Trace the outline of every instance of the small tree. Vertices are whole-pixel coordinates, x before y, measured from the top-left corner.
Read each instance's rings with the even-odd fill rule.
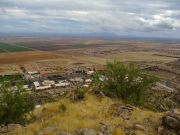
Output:
[[[15,124],[20,124],[25,125],[27,119],[27,115],[30,111],[34,109],[35,105],[34,99],[32,95],[32,94],[27,93],[19,84],[17,87],[17,89],[11,89],[13,88],[6,85],[2,85],[0,88],[0,125],[3,126],[7,126],[8,128],[8,124],[12,123]]]
[[[115,97],[124,99],[124,100],[137,105],[142,105],[145,101],[147,99],[146,94],[147,89],[151,87],[157,80],[155,77],[148,75],[140,70],[140,68],[132,64],[126,65],[120,62],[114,61],[113,63],[109,62],[108,62],[106,66],[106,70],[102,73],[97,73],[94,78],[94,81],[95,85],[99,87],[103,91],[105,95],[112,97]]]

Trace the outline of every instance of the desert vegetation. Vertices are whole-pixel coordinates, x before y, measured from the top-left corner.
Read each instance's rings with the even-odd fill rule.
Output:
[[[19,45],[29,47],[39,51],[4,53],[0,53],[0,61],[1,65],[0,70],[2,74],[0,77],[0,82],[16,82],[23,79],[19,75],[28,71],[38,71],[40,76],[45,77],[51,75],[64,76],[68,81],[77,76],[84,80],[77,89],[71,82],[69,87],[47,89],[42,91],[35,91],[38,96],[34,97],[39,101],[42,97],[43,102],[36,102],[36,107],[27,108],[31,102],[27,103],[25,98],[22,98],[21,95],[28,96],[27,92],[20,92],[17,101],[13,95],[18,95],[15,91],[11,92],[7,89],[3,90],[11,95],[10,97],[13,102],[7,101],[3,98],[0,102],[5,102],[8,106],[1,105],[2,109],[6,114],[6,118],[2,113],[2,126],[13,124],[19,124],[18,128],[9,129],[8,135],[55,135],[57,134],[82,135],[90,133],[106,135],[105,132],[107,132],[111,135],[126,135],[130,134],[143,135],[149,134],[155,135],[162,132],[166,134],[179,132],[177,128],[179,120],[177,118],[179,111],[174,108],[179,108],[179,59],[179,46],[175,45],[172,49],[167,45],[147,42],[123,41],[113,41],[97,40],[93,39],[89,40],[76,39],[48,41],[50,39],[37,39],[36,43],[33,38],[29,38],[22,41],[17,40],[6,42],[10,45]],[[73,74],[80,69],[94,70],[96,74],[92,78],[83,76],[80,74]],[[94,81],[90,83],[84,87],[86,78]],[[164,112],[171,110],[168,115]],[[8,122],[5,118],[13,120]],[[0,130],[0,133],[7,133]],[[27,70],[21,70],[22,67]],[[175,124],[170,122],[178,122]],[[159,79],[153,76],[157,76]],[[20,108],[19,110],[14,108]],[[118,61],[113,61],[115,59]],[[30,90],[29,92],[34,92]]]
[[[102,125],[108,125],[108,130],[114,135],[123,135],[127,132],[134,132],[135,134],[144,133],[146,129],[138,128],[138,124],[146,125],[145,120],[150,118],[153,124],[158,125],[161,117],[163,113],[155,113],[149,110],[141,110],[137,107],[134,107],[130,105],[125,106],[123,102],[124,102],[139,106],[145,104],[145,99],[146,89],[150,88],[156,80],[151,76],[144,73],[137,67],[133,65],[125,65],[119,62],[114,61],[113,63],[107,63],[105,72],[97,73],[94,77],[94,83],[93,83],[90,91],[78,87],[73,91],[60,98],[57,102],[46,104],[40,108],[36,109],[32,112],[35,119],[28,124],[26,129],[22,128],[12,131],[11,132],[12,135],[20,135],[25,133],[28,135],[34,135],[42,132],[44,134],[55,134],[59,131],[74,132],[79,129],[84,128],[95,129],[93,130],[99,131]],[[107,97],[100,96],[92,94],[92,90],[97,89],[97,88],[107,96]],[[156,133],[155,129],[147,127],[147,130],[153,134]],[[53,129],[49,131],[44,130],[45,127],[49,127],[54,124]],[[27,111],[26,114],[32,110],[32,106],[28,111],[25,106],[20,106]],[[119,128],[120,124],[124,128]],[[143,114],[143,116],[137,115],[138,114]],[[129,121],[123,121],[127,119]],[[125,110],[121,108],[126,108]],[[119,113],[119,109],[121,110]]]
[[[110,131],[115,135],[126,135],[124,134],[132,129],[135,125],[133,124],[143,124],[148,118],[154,125],[154,126],[159,124],[159,120],[163,113],[155,113],[151,111],[141,110],[137,108],[133,109],[128,116],[130,121],[123,120],[125,119],[125,115],[122,117],[113,115],[117,110],[118,112],[118,107],[124,106],[122,102],[118,100],[114,100],[108,97],[100,98],[90,94],[86,93],[84,100],[78,102],[74,102],[69,98],[66,97],[62,98],[56,102],[43,105],[42,107],[37,109],[33,112],[37,119],[32,123],[31,123],[24,128],[20,128],[15,130],[10,133],[13,135],[24,135],[25,132],[28,135],[36,135],[40,133],[53,135],[61,131],[72,132],[82,128],[96,129],[97,133],[102,125],[108,125]],[[145,132],[141,129],[135,129],[135,133],[138,135]],[[148,128],[148,132],[152,134],[156,134],[156,131],[152,128]],[[45,130],[48,126],[50,130]],[[148,126],[147,122],[146,124],[147,128]],[[119,128],[122,126],[123,128]]]
[[[34,109],[35,105],[34,99],[32,94],[27,93],[22,87],[21,84],[17,84],[17,89],[14,91],[12,91],[12,88],[6,83],[7,84],[3,84],[0,88],[0,126],[6,126],[8,131],[8,125],[12,123],[16,124],[20,124],[25,125],[27,121],[27,114],[31,114],[29,113]]]
[[[129,103],[137,105],[143,105],[147,100],[147,91],[158,79],[146,73],[141,71],[139,67],[132,64],[126,65],[120,62],[115,61],[113,62],[108,62],[106,65],[105,71],[103,72],[97,73],[94,77],[94,83],[96,88],[94,89],[98,89],[101,91],[106,95],[110,97],[113,97],[122,99]]]

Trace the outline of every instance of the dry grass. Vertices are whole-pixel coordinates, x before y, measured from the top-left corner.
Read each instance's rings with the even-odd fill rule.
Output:
[[[163,56],[153,55],[158,53],[155,52],[125,52],[117,54],[116,54],[109,56],[106,57],[112,59],[117,59],[123,61],[147,61],[145,62],[157,61],[168,62],[176,60],[176,58],[174,58]]]
[[[91,63],[95,64],[99,64],[103,65],[107,63],[106,62],[111,60],[112,59],[107,59],[99,57],[91,56],[78,56],[74,57],[75,59],[80,60],[82,61]]]
[[[177,60],[177,58],[168,57],[164,56],[163,56],[154,55],[158,53],[156,52],[122,52],[124,53],[110,54],[103,57],[101,56],[102,57],[83,55],[78,55],[74,57],[75,59],[83,61],[92,63],[99,64],[103,65],[106,64],[107,61],[111,61],[116,60],[125,62],[128,61],[137,61],[141,62],[139,61],[154,62],[161,62],[165,63]]]
[[[38,120],[31,124],[27,125],[27,127],[22,129],[16,130],[11,133],[11,135],[35,135],[44,128],[49,127],[56,126],[60,130],[67,131],[71,131],[69,132],[76,130],[80,128],[91,128],[96,130],[100,130],[99,129],[101,125],[100,123],[103,123],[109,126],[113,134],[114,135],[124,135],[124,132],[122,127],[126,128],[130,128],[131,127],[133,123],[137,123],[142,124],[144,123],[146,119],[150,119],[152,123],[158,123],[159,120],[162,115],[162,114],[149,111],[143,111],[139,109],[138,108],[133,111],[132,116],[130,116],[130,120],[128,121],[123,120],[121,117],[114,117],[110,114],[110,110],[109,109],[111,105],[118,102],[118,103],[121,101],[114,101],[108,98],[106,98],[100,99],[94,96],[90,95],[86,95],[86,99],[83,101],[75,103],[71,102],[69,99],[65,98],[59,100],[59,102],[51,103],[47,104],[40,108],[35,110],[34,113],[37,116]],[[65,112],[62,112],[59,107],[62,103],[63,104],[65,105],[67,109]],[[153,134],[152,135],[156,133],[156,132],[153,128],[149,128],[148,131]],[[50,135],[54,133],[46,133]],[[141,131],[137,131],[138,133]]]

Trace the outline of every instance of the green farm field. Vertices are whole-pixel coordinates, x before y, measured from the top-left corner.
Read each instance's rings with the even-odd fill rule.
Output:
[[[29,51],[33,51],[33,49],[26,47],[18,45],[13,45],[5,43],[0,42],[0,53],[11,52],[18,52]]]

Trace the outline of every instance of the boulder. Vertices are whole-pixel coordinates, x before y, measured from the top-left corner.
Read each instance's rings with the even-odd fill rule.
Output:
[[[138,130],[146,131],[146,128],[142,125],[138,124],[134,124],[133,127],[133,129]]]
[[[174,132],[164,128],[165,127],[158,127],[158,133],[161,135],[176,135]]]
[[[56,127],[46,127],[48,128],[44,128],[37,134],[40,135],[44,135],[50,132],[55,133],[59,132],[58,131],[58,128]]]
[[[174,117],[169,116],[165,116],[164,118],[163,116],[163,125],[170,128],[171,129],[175,130],[175,131],[179,130],[180,126],[180,121]]]
[[[18,128],[22,128],[22,125],[18,124],[8,124],[8,130],[10,131]]]
[[[87,130],[84,132],[84,135],[97,135],[95,131],[91,129]]]
[[[8,124],[7,128],[6,126],[4,127],[0,127],[0,134],[3,133],[7,132],[8,131],[6,130],[11,131],[15,129],[19,129],[24,127],[23,126],[19,124]]]
[[[75,131],[73,134],[74,135],[112,135],[112,134],[106,125],[104,125],[100,128],[100,132],[98,134],[95,130],[91,129],[83,128]]]
[[[117,110],[113,112],[112,115],[116,117],[121,117],[125,120],[129,120],[129,118],[132,112],[135,108],[133,106],[129,105],[121,105],[115,109]]]
[[[58,133],[55,135],[74,135],[68,132],[62,132],[64,131]]]
[[[180,109],[174,109],[174,110],[169,112],[164,115],[166,116],[163,116],[162,120],[162,124],[165,128],[173,131],[178,134],[180,134]]]
[[[97,135],[96,131],[92,129],[91,129],[84,128],[80,129],[76,131],[75,131],[74,135]]]
[[[111,133],[106,125],[103,125],[100,129],[100,133],[98,134],[107,135],[112,135],[112,133]]]
[[[83,128],[77,130],[73,132],[71,132],[59,131],[57,127],[48,127],[41,130],[37,135],[44,135],[49,133],[53,133],[55,135],[112,135],[112,134],[106,125],[104,125],[100,128],[100,132],[97,132],[97,131],[93,129]]]

